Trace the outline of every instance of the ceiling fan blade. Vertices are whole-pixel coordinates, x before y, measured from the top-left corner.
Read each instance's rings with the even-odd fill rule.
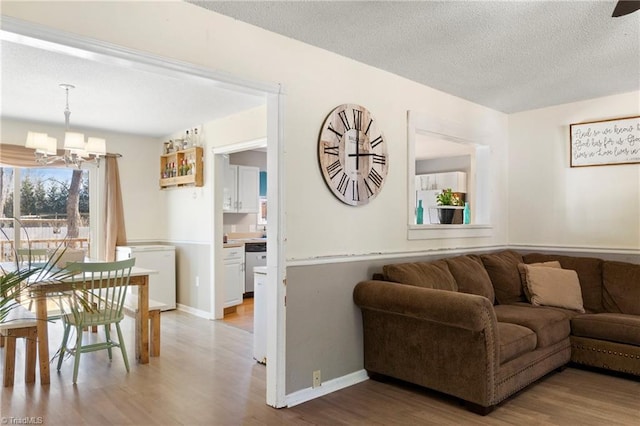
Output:
[[[640,9],[640,0],[619,0],[613,12],[612,17],[618,17],[626,15],[636,11]]]

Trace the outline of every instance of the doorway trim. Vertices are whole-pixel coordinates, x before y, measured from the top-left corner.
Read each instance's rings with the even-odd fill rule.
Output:
[[[284,205],[283,116],[283,99],[281,84],[252,81],[191,64],[98,40],[66,32],[3,15],[0,39],[31,46],[46,50],[105,63],[127,64],[131,68],[161,71],[168,75],[192,76],[216,81],[222,87],[238,92],[267,96],[267,112],[268,168],[270,172],[268,176],[268,196],[273,201],[270,205],[270,213],[273,218],[267,232],[267,239],[276,243],[270,245],[277,249],[269,251],[267,261],[269,277],[267,298],[268,308],[275,308],[276,315],[271,315],[268,322],[268,339],[267,356],[270,361],[267,367],[267,385],[266,400],[267,404],[277,408],[286,406],[285,389],[285,354],[284,333],[286,326],[284,295],[285,291]],[[218,240],[210,239],[212,247],[222,247],[222,235]],[[214,166],[214,172],[218,173],[219,168]]]

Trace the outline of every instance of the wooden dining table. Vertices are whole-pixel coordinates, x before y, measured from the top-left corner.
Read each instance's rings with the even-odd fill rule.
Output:
[[[50,296],[66,291],[72,290],[75,284],[69,280],[58,280],[54,282],[42,281],[31,283],[29,287],[32,296],[35,300],[38,338],[38,354],[41,385],[50,384],[49,356],[48,323],[47,301]],[[158,273],[156,271],[134,266],[131,271],[129,286],[137,286],[138,301],[139,305],[135,320],[135,352],[137,361],[141,364],[147,364],[149,360],[149,314],[148,309],[149,293],[148,289],[149,283],[149,275]]]

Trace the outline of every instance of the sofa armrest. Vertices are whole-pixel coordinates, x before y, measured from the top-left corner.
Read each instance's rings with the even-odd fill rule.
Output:
[[[496,327],[496,321],[495,313],[489,300],[482,296],[443,290],[438,290],[384,281],[369,280],[357,284],[354,290],[354,301],[359,307],[371,310],[392,312],[403,315],[473,331],[481,331],[489,326]]]
[[[481,296],[442,290],[438,290],[383,281],[370,280],[358,283],[354,289],[354,302],[361,308],[363,321],[364,365],[369,374],[380,374],[400,379],[446,393],[485,407],[496,404],[496,379],[499,368],[499,340],[495,313],[489,300]]]

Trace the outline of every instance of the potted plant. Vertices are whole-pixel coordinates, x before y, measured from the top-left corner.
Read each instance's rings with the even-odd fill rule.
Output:
[[[30,254],[25,262],[20,262],[17,250],[13,253],[15,261],[4,264],[0,264],[0,322],[3,322],[8,316],[11,310],[20,304],[20,298],[28,293],[30,283],[36,281],[41,281],[45,279],[51,282],[55,282],[69,275],[67,271],[58,269],[55,265],[60,259],[66,249],[63,243],[66,243],[66,237],[57,249],[55,254],[44,263],[37,262],[33,262]],[[10,240],[6,232],[0,228],[0,233],[8,240]],[[30,247],[28,236],[27,234],[27,243]]]
[[[438,209],[438,214],[439,220],[441,224],[451,224],[453,221],[454,215],[456,208],[462,206],[463,204],[458,195],[453,192],[451,188],[443,189],[442,192],[436,195],[436,201],[438,206],[444,206]],[[450,206],[453,208],[446,208],[446,206]]]

